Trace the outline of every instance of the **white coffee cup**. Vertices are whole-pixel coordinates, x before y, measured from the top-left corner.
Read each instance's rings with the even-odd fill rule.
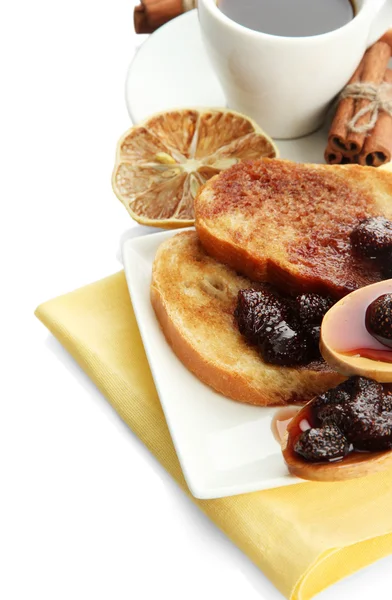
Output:
[[[315,131],[323,122],[329,104],[347,83],[360,61],[366,49],[384,34],[392,25],[392,0],[356,0],[357,13],[349,23],[339,29],[320,35],[305,37],[286,37],[272,35],[249,29],[233,21],[220,11],[215,0],[199,0],[199,17],[203,38],[211,61],[226,96],[229,107],[249,115],[273,137],[283,139],[297,138]]]

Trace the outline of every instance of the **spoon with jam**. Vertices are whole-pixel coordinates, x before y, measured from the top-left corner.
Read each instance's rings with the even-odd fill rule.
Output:
[[[338,386],[315,398],[297,412],[289,422],[281,441],[283,457],[291,474],[301,478],[316,481],[337,481],[361,477],[392,467],[392,386],[362,377],[354,376]]]

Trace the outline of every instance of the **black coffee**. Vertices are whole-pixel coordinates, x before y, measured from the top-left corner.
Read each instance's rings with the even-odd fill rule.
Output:
[[[217,4],[221,11],[231,19],[248,28],[270,34],[289,37],[312,36],[330,32],[343,26],[355,17],[354,3],[349,0],[217,0]]]

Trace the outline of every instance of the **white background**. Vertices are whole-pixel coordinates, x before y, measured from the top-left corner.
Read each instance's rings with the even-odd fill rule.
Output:
[[[129,125],[123,95],[125,73],[138,41],[133,32],[133,0],[16,0],[3,3],[0,24],[1,90],[0,97],[1,306],[0,525],[0,599],[76,600],[184,599],[277,600],[282,598],[264,576],[192,505],[119,418],[67,354],[32,315],[38,303],[117,271],[119,267],[115,257],[121,234],[130,227],[130,219],[111,191],[110,180],[116,140]],[[388,558],[320,595],[320,599],[367,600],[371,598],[390,598],[392,586],[392,559]]]

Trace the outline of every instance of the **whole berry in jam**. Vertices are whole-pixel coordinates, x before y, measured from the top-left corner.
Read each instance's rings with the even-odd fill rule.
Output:
[[[392,418],[388,418],[384,415],[376,415],[371,418],[369,426],[364,427],[363,431],[356,431],[356,436],[351,435],[350,437],[355,449],[361,451],[371,451],[375,452],[379,451],[392,450]]]
[[[317,412],[317,418],[322,426],[329,425],[334,425],[340,427],[344,421],[345,415],[345,404],[335,404],[337,405],[329,404],[325,404],[324,406],[319,408]]]
[[[311,328],[314,326],[320,326],[327,311],[333,306],[334,302],[331,298],[312,293],[304,294],[297,296],[296,300],[298,308],[298,312],[301,322],[305,328]]]
[[[344,403],[350,400],[354,383],[353,382],[354,377],[340,384],[336,387],[318,396],[313,403],[313,409],[316,420],[324,424],[334,424],[339,426],[344,416]]]
[[[240,332],[252,343],[258,343],[260,338],[274,326],[284,320],[287,315],[287,308],[281,300],[266,290],[245,289],[238,292],[237,307],[234,314],[237,321]]]
[[[234,314],[240,331],[250,343],[258,345],[261,354],[266,362],[283,366],[302,365],[321,358],[319,349],[320,327],[324,315],[333,304],[332,300],[316,294],[304,294],[295,298],[286,298],[265,288],[257,290],[255,289],[241,290],[238,294],[237,306]]]
[[[340,426],[350,443],[352,443],[356,450],[383,450],[392,447],[392,415],[384,411],[384,399],[388,399],[388,394],[384,392],[383,386],[375,381],[364,378],[357,378],[356,383],[352,394],[350,400],[343,404],[344,415],[340,422]]]
[[[359,385],[359,380],[363,379],[368,382],[365,378],[351,377],[335,387],[322,394],[318,397],[318,401],[324,404],[332,403],[333,404],[341,404],[349,400],[354,392],[355,386]]]
[[[366,312],[366,325],[367,329],[371,335],[383,344],[392,348],[392,294],[384,294],[372,302],[369,306]]]
[[[300,329],[297,323],[290,323],[284,321],[274,326],[267,336],[260,340],[259,347],[260,351],[265,362],[283,366],[292,366],[306,363],[311,359],[310,352],[310,345],[307,337]]]
[[[392,222],[382,217],[371,217],[360,222],[350,235],[351,244],[355,252],[362,257],[379,259],[390,250],[392,249]]]
[[[349,453],[350,449],[347,439],[338,427],[329,425],[322,428],[312,428],[302,433],[297,440],[294,446],[295,452],[307,460],[314,462],[321,462],[341,460]]]
[[[390,391],[384,391],[384,394],[380,404],[381,410],[382,412],[387,413],[391,413],[391,418],[392,416],[392,392]]]
[[[356,398],[360,395],[362,397],[366,399],[369,404],[374,405],[380,400],[384,392],[383,386],[379,383],[372,379],[360,376],[357,376],[350,378],[351,386],[350,399]]]

